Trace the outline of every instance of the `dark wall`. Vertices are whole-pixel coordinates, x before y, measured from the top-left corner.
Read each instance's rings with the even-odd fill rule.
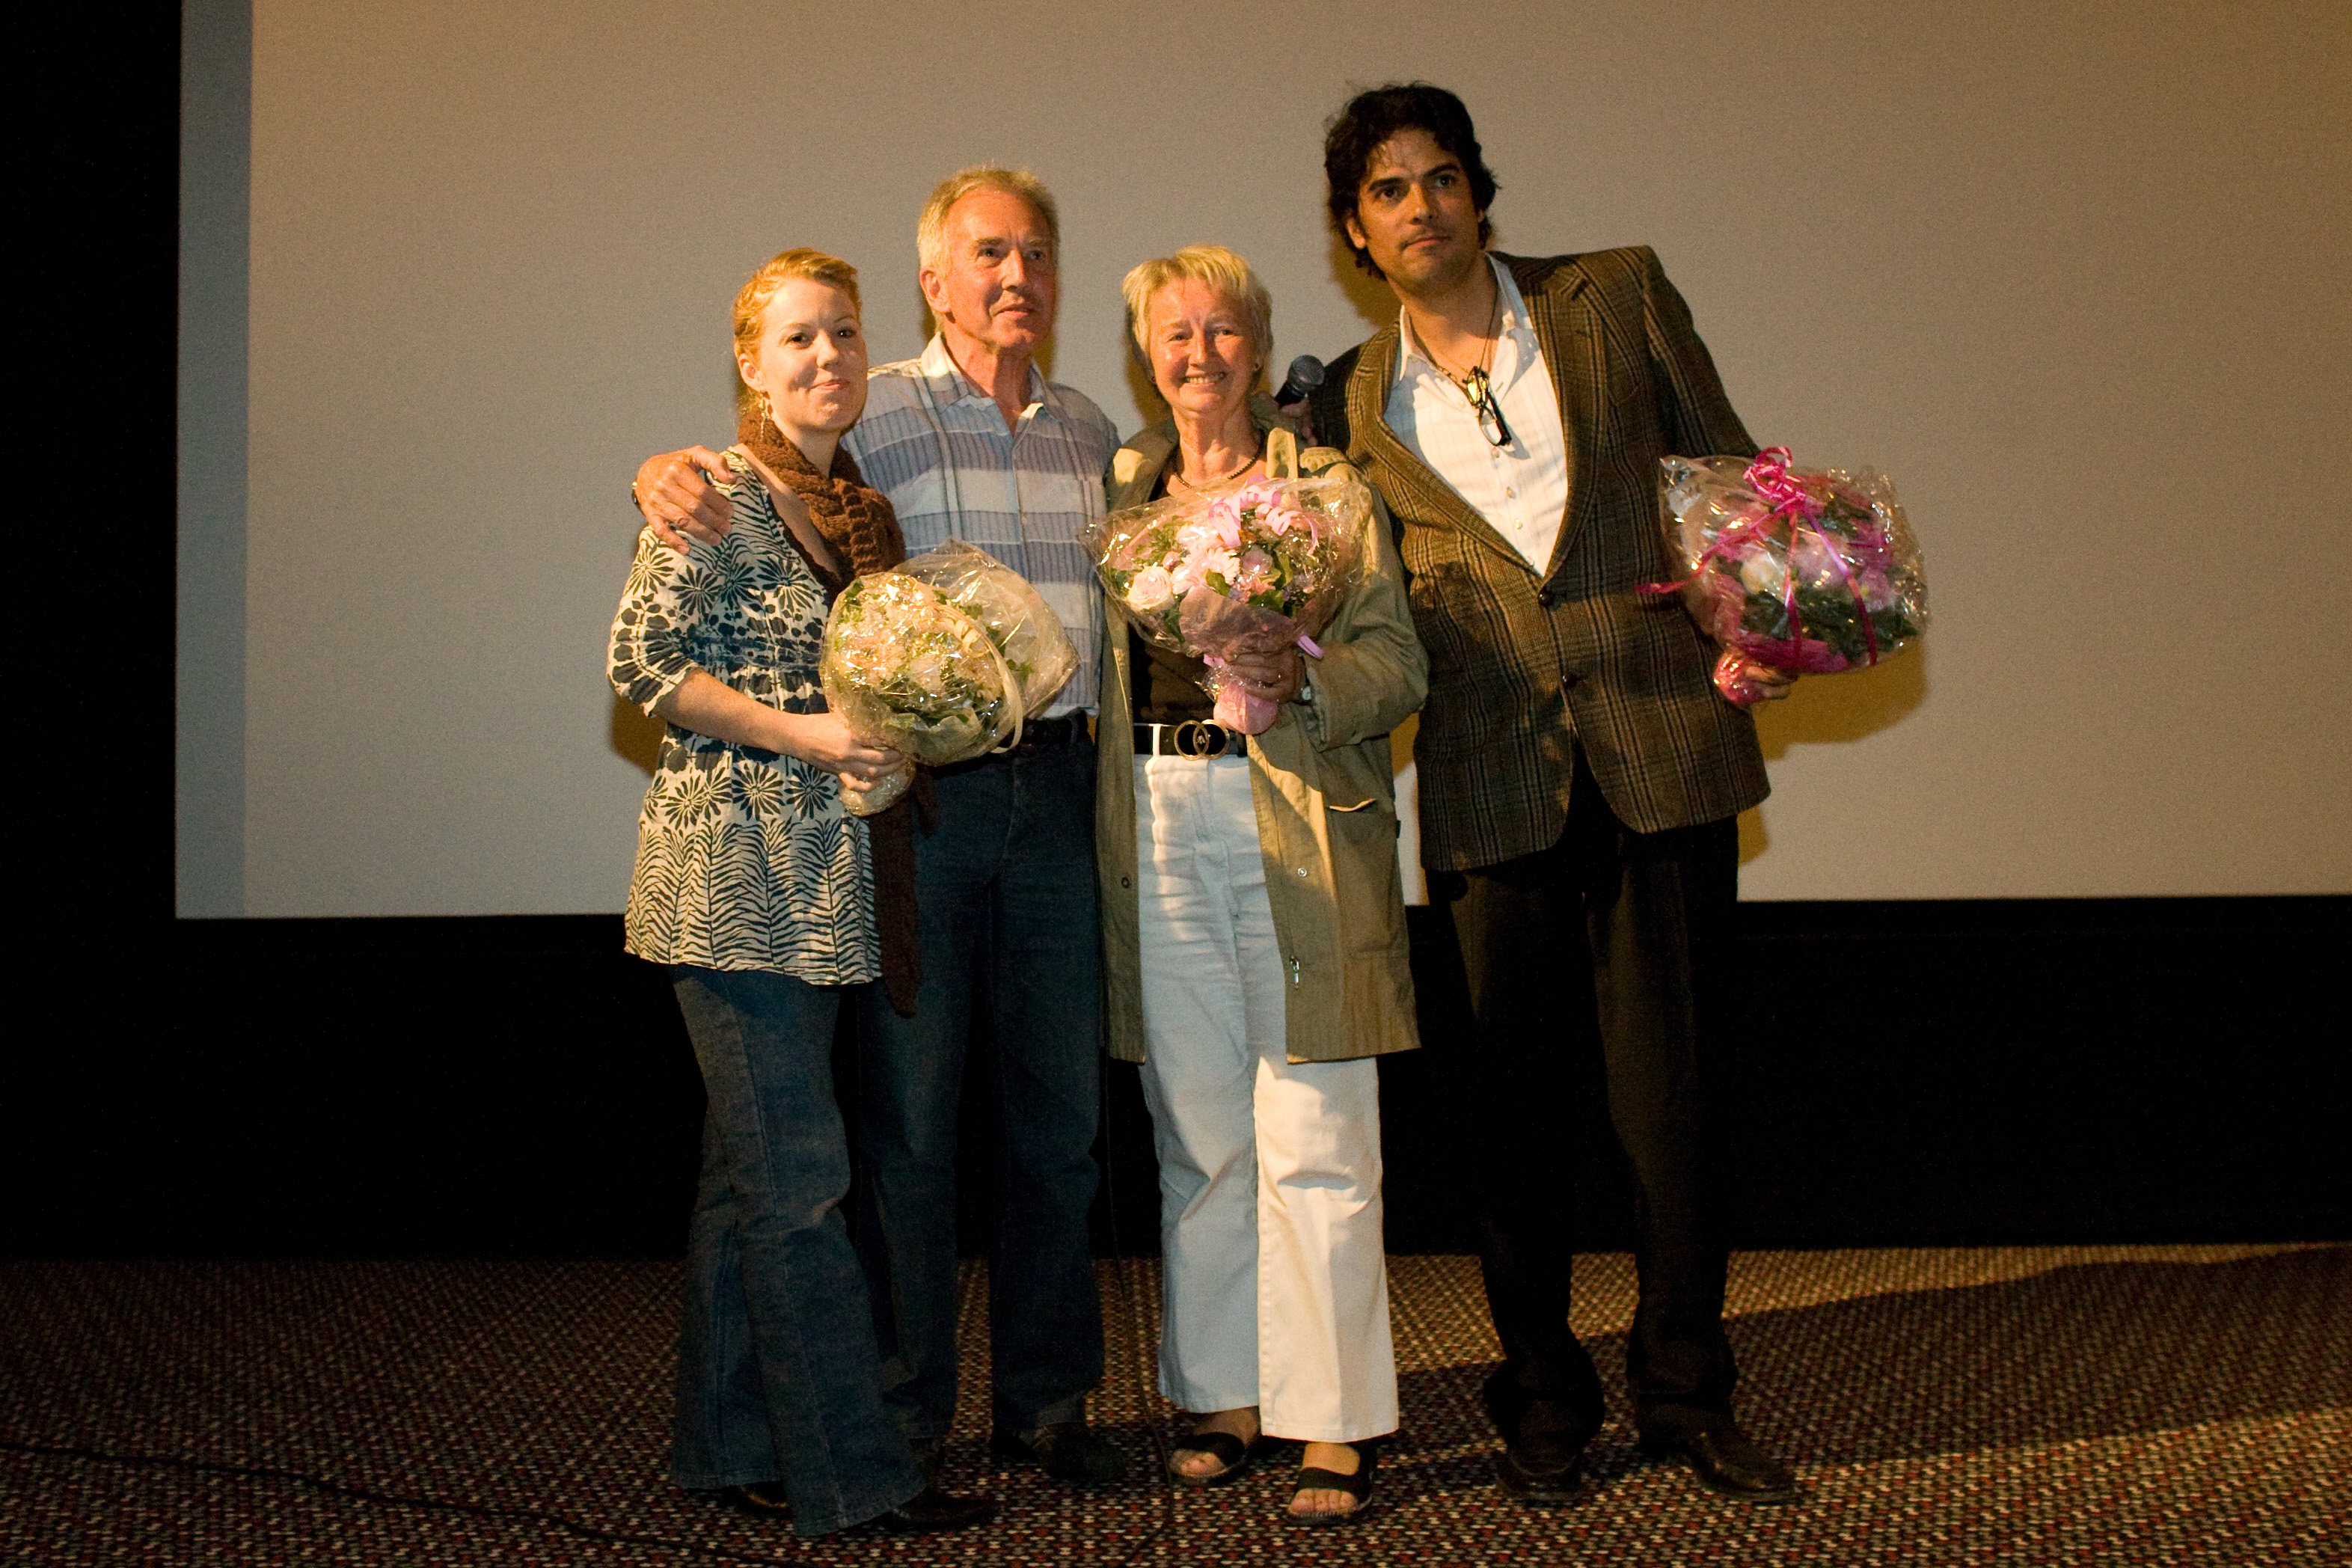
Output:
[[[0,1080],[9,1250],[38,1254],[668,1254],[681,1247],[700,1109],[698,1079],[667,987],[656,971],[620,954],[616,917],[172,923],[163,970],[81,981],[11,1047]],[[2351,1097],[2330,982],[2352,919],[2352,899],[1744,905],[1729,1086],[1738,1242],[1749,1246],[2339,1237],[2351,1232],[2337,1162]],[[1467,1251],[1459,1128],[1443,1111],[1450,1075],[1465,1049],[1458,975],[1442,911],[1413,911],[1426,1048],[1382,1063],[1391,1249]],[[1097,1214],[1100,1245],[1150,1250],[1154,1232],[1150,1139],[1132,1068],[1106,1068],[1108,1202]],[[1562,1121],[1582,1133],[1583,1247],[1622,1245],[1628,1203],[1596,1093]],[[984,1247],[992,1142],[984,1120],[967,1118],[967,1240]]]

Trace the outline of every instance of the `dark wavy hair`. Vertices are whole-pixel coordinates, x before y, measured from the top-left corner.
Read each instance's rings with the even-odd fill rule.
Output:
[[[1325,154],[1328,213],[1333,228],[1352,251],[1357,265],[1376,277],[1384,277],[1365,248],[1355,245],[1346,232],[1346,219],[1356,212],[1359,192],[1373,153],[1390,139],[1408,130],[1423,130],[1465,167],[1480,220],[1478,239],[1482,248],[1491,241],[1492,226],[1486,216],[1499,185],[1486,163],[1467,110],[1454,93],[1423,81],[1388,84],[1358,94],[1327,122]]]

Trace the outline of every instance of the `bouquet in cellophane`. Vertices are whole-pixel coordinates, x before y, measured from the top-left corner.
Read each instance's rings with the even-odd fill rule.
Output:
[[[1891,657],[1922,634],[1928,621],[1922,557],[1890,480],[1874,469],[1793,469],[1788,449],[1773,447],[1753,459],[1664,458],[1661,479],[1668,547],[1690,577],[1654,591],[1681,590],[1695,617],[1725,649],[1714,668],[1713,681],[1727,700],[1745,707],[1765,694],[1757,668],[1796,673],[1829,673],[1864,668]]]
[[[901,752],[908,763],[864,792],[844,790],[845,805],[853,815],[870,816],[895,803],[912,782],[914,764],[945,765],[1016,744],[1022,723],[1051,700],[1076,668],[1076,653],[1058,618],[1029,583],[987,552],[961,541],[953,540],[887,570],[855,578],[839,595],[827,619],[820,645],[819,679],[828,704],[863,742]]]
[[[1360,480],[1343,474],[1316,478],[1237,480],[1112,513],[1090,524],[1080,536],[1108,592],[1134,626],[1157,646],[1205,661],[1217,723],[1244,733],[1262,733],[1276,717],[1277,705],[1250,694],[1224,667],[1233,653],[1267,653],[1293,644],[1311,657],[1322,657],[1313,637],[1327,626],[1363,568],[1372,515],[1371,496]]]

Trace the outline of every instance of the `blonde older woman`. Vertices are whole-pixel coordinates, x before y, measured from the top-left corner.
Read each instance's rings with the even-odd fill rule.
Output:
[[[889,829],[845,813],[841,788],[866,788],[900,759],[858,741],[824,704],[815,658],[830,600],[849,576],[904,557],[895,514],[839,445],[866,404],[866,359],[855,269],[818,251],[782,252],[743,285],[733,312],[738,364],[746,390],[740,443],[726,453],[736,525],[722,542],[677,552],[646,531],[613,627],[609,672],[615,689],[669,723],[644,811],[625,923],[627,950],[667,969],[709,1093],[701,1191],[689,1232],[689,1271],[681,1322],[671,1473],[677,1482],[819,1534],[869,1521],[904,1532],[984,1523],[993,1505],[938,1491],[884,1405],[877,1342],[863,1279],[839,1210],[851,1168],[830,1071],[835,1024],[845,1002],[872,983],[911,995],[890,894],[905,873],[879,853]]]
[[[1366,576],[1319,637],[1325,657],[1309,666],[1294,646],[1234,657],[1231,668],[1279,712],[1265,732],[1252,737],[1214,726],[1202,664],[1150,647],[1111,613],[1102,661],[1097,826],[1113,1055],[1140,1064],[1160,1160],[1165,1289],[1160,1389],[1199,1421],[1171,1460],[1178,1482],[1211,1486],[1246,1470],[1261,1436],[1306,1444],[1290,1522],[1328,1525],[1360,1517],[1369,1503],[1377,1439],[1396,1427],[1396,1384],[1385,1286],[1376,1056],[1416,1045],[1397,860],[1388,732],[1422,703],[1426,676],[1383,512],[1376,521]],[[1277,479],[1344,469],[1340,453],[1299,447],[1260,388],[1271,343],[1268,294],[1238,255],[1203,245],[1135,268],[1124,283],[1133,343],[1171,414],[1115,455],[1108,504],[1117,510],[1255,473]],[[1133,734],[1132,767],[1109,766],[1111,737]]]

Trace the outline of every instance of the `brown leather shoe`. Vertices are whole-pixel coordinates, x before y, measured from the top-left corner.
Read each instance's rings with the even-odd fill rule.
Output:
[[[866,1522],[874,1528],[887,1534],[909,1534],[948,1531],[989,1523],[996,1514],[996,1504],[988,1498],[947,1494],[928,1484],[923,1490],[907,1501]]]
[[[1597,1418],[1583,1416],[1560,1401],[1528,1398],[1508,1388],[1500,1372],[1489,1377],[1482,1389],[1483,1401],[1506,1447],[1496,1461],[1496,1485],[1507,1499],[1525,1507],[1555,1507],[1575,1501],[1581,1491],[1581,1454],[1599,1426]]]
[[[1727,1422],[1684,1433],[1643,1435],[1641,1448],[1654,1458],[1681,1460],[1706,1489],[1727,1498],[1751,1503],[1783,1504],[1801,1500],[1805,1489],[1785,1464],[1771,1456]]]

